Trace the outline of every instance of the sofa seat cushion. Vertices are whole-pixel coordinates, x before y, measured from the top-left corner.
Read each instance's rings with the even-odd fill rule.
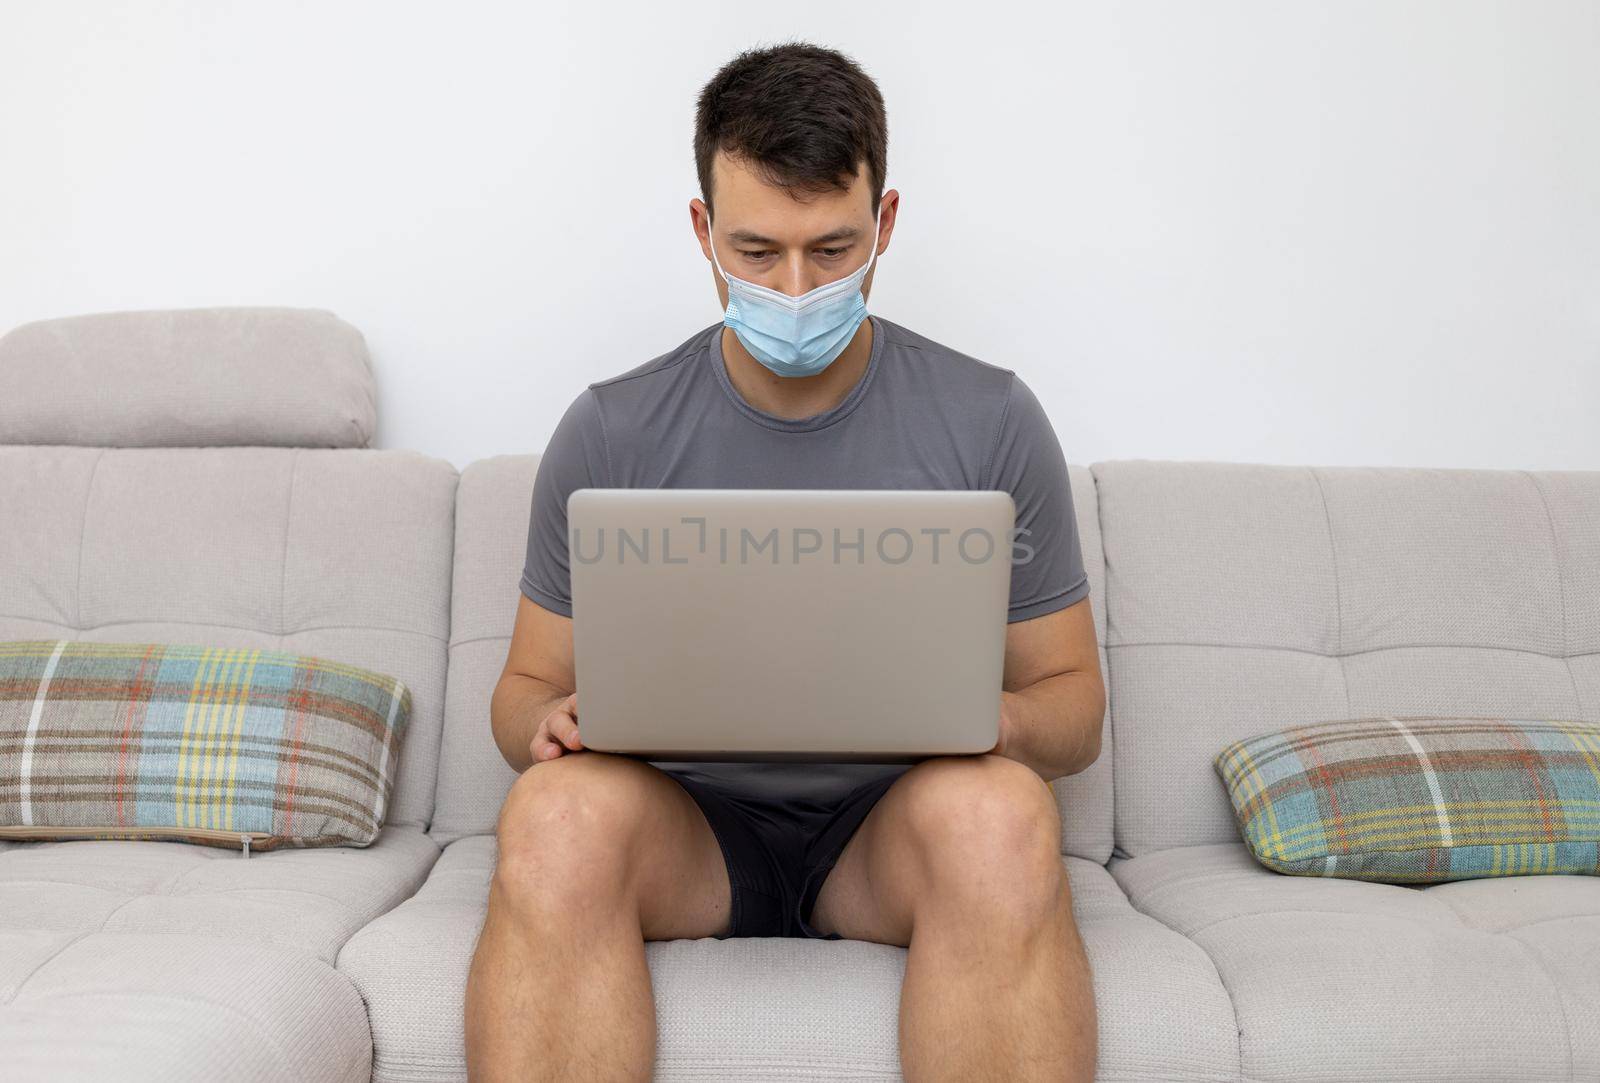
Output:
[[[899,1079],[898,1010],[906,949],[858,941],[710,937],[646,943],[658,1025],[656,1080],[780,1080]],[[1193,943],[1133,909],[1103,866],[1070,856],[1064,859],[1073,888],[1073,906],[1095,976],[1100,1028],[1100,1079],[1238,1079],[1234,1015],[1209,959]],[[494,857],[494,837],[475,834],[447,845],[418,895],[353,936],[338,956],[338,968],[352,979],[368,1004],[374,1043],[374,1081],[465,1080],[463,1012],[467,974],[484,916]]]
[[[1600,878],[1555,875],[1460,881],[1426,887],[1280,874],[1259,865],[1242,842],[1176,847],[1110,863],[1110,870],[1135,907],[1189,938],[1210,956],[1237,1012],[1243,1078],[1260,1081],[1401,1078],[1412,1080],[1600,1078]]]
[[[365,1083],[370,1074],[370,1034],[359,994],[342,975],[312,954],[290,948],[174,933],[32,931],[0,931],[0,1044],[7,1083],[145,1083]]]
[[[439,854],[436,845],[417,828],[391,825],[367,848],[288,849],[244,857],[242,852],[170,841],[116,840],[0,842],[0,933],[90,934],[100,932],[161,932],[203,934],[241,943],[278,944],[302,950],[331,964],[344,941],[359,928],[412,895]]]

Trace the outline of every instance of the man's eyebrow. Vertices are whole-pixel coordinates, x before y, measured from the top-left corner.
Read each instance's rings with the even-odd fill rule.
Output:
[[[810,245],[824,244],[835,241],[852,239],[863,233],[859,227],[849,226],[839,228],[811,240]],[[730,240],[740,243],[776,245],[780,242],[749,230],[736,229],[729,232],[728,236]]]

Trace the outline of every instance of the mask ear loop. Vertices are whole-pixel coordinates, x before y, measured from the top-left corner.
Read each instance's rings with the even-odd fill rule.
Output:
[[[867,263],[863,268],[863,279],[865,271],[869,270],[875,258],[876,252],[880,237],[882,202],[880,198],[875,220],[874,232],[871,241],[871,247]]]
[[[714,238],[714,234],[712,230],[712,218],[708,213],[708,246],[710,249],[714,265],[719,275],[728,283],[728,277],[721,267],[715,249]]]

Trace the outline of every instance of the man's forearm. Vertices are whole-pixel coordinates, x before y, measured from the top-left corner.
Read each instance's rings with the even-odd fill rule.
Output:
[[[1099,757],[1105,702],[1102,687],[1092,674],[1073,672],[1049,677],[1016,692],[1002,692],[1002,735],[996,752],[1032,767],[1046,782],[1084,770]]]
[[[519,773],[534,765],[531,745],[539,725],[571,692],[539,679],[519,674],[507,673],[498,681],[491,698],[491,728],[498,748],[510,766]]]

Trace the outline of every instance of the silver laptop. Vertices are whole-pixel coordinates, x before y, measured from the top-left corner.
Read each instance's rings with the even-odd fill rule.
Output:
[[[568,526],[579,731],[587,748],[671,761],[800,761],[909,763],[928,756],[987,752],[997,742],[1014,520],[1013,499],[1001,491],[676,489],[579,489],[568,497]]]

